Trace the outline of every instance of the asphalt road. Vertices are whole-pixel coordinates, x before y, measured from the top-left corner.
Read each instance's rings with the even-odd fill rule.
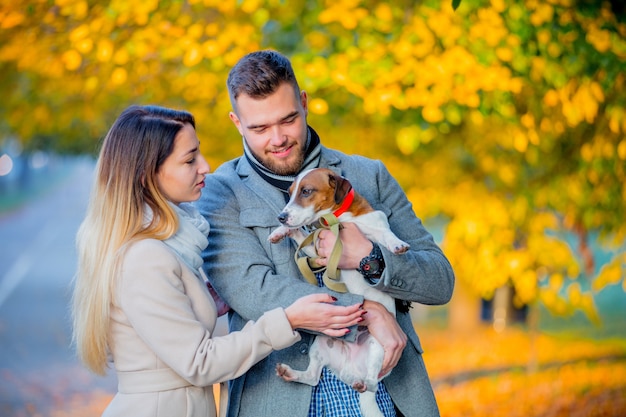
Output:
[[[78,417],[99,415],[115,392],[116,382],[114,376],[101,377],[89,373],[76,359],[70,345],[71,332],[69,314],[70,287],[76,260],[74,237],[85,211],[94,164],[86,160],[75,161],[63,178],[54,178],[47,189],[18,208],[6,213],[0,213],[0,417],[45,416],[56,417],[67,416]]]

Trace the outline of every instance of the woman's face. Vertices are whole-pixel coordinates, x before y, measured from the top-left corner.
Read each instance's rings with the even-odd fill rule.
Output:
[[[158,170],[157,175],[157,183],[160,190],[168,200],[175,204],[186,202],[195,201],[200,197],[202,188],[205,186],[204,179],[206,174],[210,173],[210,168],[207,162],[200,153],[199,148],[199,142],[194,128],[189,124],[185,124],[175,137],[174,147],[172,153],[167,157]]]

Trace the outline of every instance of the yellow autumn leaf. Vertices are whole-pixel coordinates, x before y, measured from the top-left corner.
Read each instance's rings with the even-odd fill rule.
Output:
[[[622,160],[626,160],[626,139],[622,139],[619,143],[617,147],[617,151],[618,157]]]
[[[114,47],[112,42],[108,39],[102,39],[98,41],[96,52],[96,57],[98,61],[102,62],[106,62],[110,61],[113,54]]]
[[[83,39],[75,44],[76,49],[82,54],[88,54],[93,48],[93,40],[89,38],[85,38],[87,39]]]
[[[118,67],[113,70],[113,71],[110,78],[111,83],[115,86],[117,86],[121,85],[125,83],[128,77],[127,71],[123,68],[122,67]]]
[[[382,21],[389,22],[393,19],[393,13],[391,8],[389,4],[385,3],[381,3],[376,6],[376,7],[374,11],[374,14],[377,19]]]
[[[89,36],[90,31],[89,27],[90,26],[86,24],[82,24],[70,32],[69,39],[73,42],[77,42]]]
[[[430,123],[438,123],[444,120],[444,114],[440,107],[432,105],[427,105],[422,108],[422,116],[424,120]]]
[[[198,64],[202,61],[203,57],[200,46],[196,44],[192,44],[187,50],[184,55],[183,60],[183,64],[187,67],[192,67]]]
[[[324,99],[320,98],[313,98],[313,99],[309,101],[309,110],[314,114],[320,115],[324,115],[328,113],[329,108],[328,104]]]
[[[592,284],[592,289],[595,291],[599,291],[609,285],[615,284],[626,277],[626,255],[622,255],[617,257],[607,264],[603,266],[598,274],[595,278]]]
[[[66,69],[70,71],[73,71],[79,68],[82,63],[82,56],[78,51],[74,50],[70,50],[65,52],[62,56],[62,60],[64,64]]]
[[[5,14],[0,14],[0,29],[10,29],[21,24],[25,19],[25,17],[23,13],[16,11],[10,11]]]

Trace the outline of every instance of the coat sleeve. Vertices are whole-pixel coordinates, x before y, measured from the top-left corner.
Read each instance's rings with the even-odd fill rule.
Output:
[[[184,267],[172,251],[159,241],[145,240],[136,243],[127,250],[121,271],[118,291],[119,303],[132,327],[143,342],[159,359],[192,384],[199,386],[206,386],[240,376],[252,366],[275,350],[288,347],[300,339],[299,333],[293,331],[283,309],[275,309],[266,313],[255,322],[250,322],[240,331],[213,338],[209,329],[195,316],[190,299],[181,280]],[[212,303],[207,293],[207,303]]]
[[[420,220],[416,215],[408,198],[398,183],[391,175],[381,161],[375,161],[376,167],[370,171],[376,173],[375,184],[370,184],[364,191],[371,199],[376,201],[375,208],[383,210],[388,217],[389,223],[392,230],[399,238],[410,244],[410,250],[403,255],[396,255],[381,246],[386,267],[376,288],[386,292],[395,298],[409,301],[413,301],[428,305],[439,305],[447,303],[452,296],[455,279],[453,270],[448,260],[429,232],[425,228]],[[376,195],[367,189],[376,191]]]

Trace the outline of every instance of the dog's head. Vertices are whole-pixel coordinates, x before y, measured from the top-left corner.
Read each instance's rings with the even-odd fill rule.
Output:
[[[314,223],[322,216],[332,212],[339,207],[352,187],[347,179],[326,168],[316,168],[301,173],[296,179],[289,189],[290,199],[278,217],[279,221],[284,225],[290,228],[296,228]]]

